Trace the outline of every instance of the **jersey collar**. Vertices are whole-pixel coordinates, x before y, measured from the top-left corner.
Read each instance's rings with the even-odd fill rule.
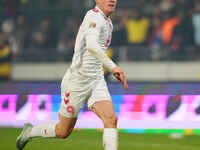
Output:
[[[97,6],[94,8],[97,9],[102,16],[107,20],[110,19],[110,16],[107,17],[101,9]]]

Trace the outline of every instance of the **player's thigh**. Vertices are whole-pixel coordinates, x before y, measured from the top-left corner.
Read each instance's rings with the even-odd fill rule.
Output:
[[[104,121],[106,121],[108,119],[116,119],[116,116],[114,108],[112,101],[108,100],[101,100],[103,101],[99,101],[93,104],[91,108],[92,111]]]
[[[65,93],[62,93],[62,100],[59,111],[59,114],[67,118],[77,118],[78,115],[80,111],[83,107],[85,104],[88,97],[88,92],[86,91],[79,92],[69,91],[65,91]]]
[[[112,103],[111,97],[107,87],[107,85],[104,79],[99,80],[96,84],[96,85],[92,90],[90,97],[88,100],[87,104],[89,109],[91,109],[95,103],[103,101],[108,101]]]
[[[76,122],[77,118],[68,118],[60,114],[59,115],[59,122],[56,126],[56,136],[60,138],[67,138],[71,133],[72,132]]]
[[[56,129],[59,137],[64,137],[64,138],[68,136],[72,131],[75,125],[77,118],[78,115],[81,109],[84,105],[86,100],[86,96],[84,93],[78,92],[73,92],[69,90],[65,90],[63,94],[63,91],[61,95],[62,100],[59,111],[59,122],[57,125]]]
[[[76,118],[78,115],[81,109],[84,105],[85,104],[89,94],[89,91],[86,89],[81,90],[81,88],[83,85],[76,83],[76,84],[71,81],[71,75],[69,74],[64,77],[62,82],[61,85],[61,97],[62,101],[60,106],[59,113],[60,114],[65,117],[68,118]]]
[[[70,118],[66,117],[59,113],[59,123],[57,125],[58,130],[60,130],[62,132],[70,132],[74,127],[76,123],[77,119],[77,117],[73,118]]]
[[[111,101],[107,101],[108,100],[104,101],[100,101],[95,103],[92,107],[92,111],[103,121],[104,127],[105,128],[117,128],[117,120],[118,120],[116,115],[114,109],[113,105]]]
[[[88,105],[89,109],[90,109],[101,118],[104,122],[108,120],[116,119],[116,117],[113,104],[111,98],[110,94],[107,87],[105,80],[100,80],[94,89],[93,88],[92,94],[89,100],[88,101]]]

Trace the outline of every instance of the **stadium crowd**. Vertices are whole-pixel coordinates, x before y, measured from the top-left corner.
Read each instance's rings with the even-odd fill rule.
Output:
[[[122,61],[175,61],[200,60],[200,54],[200,4],[200,0],[127,0],[127,2],[123,1],[119,1],[118,10],[112,17],[114,27],[111,47],[116,48],[112,56]],[[21,10],[31,5],[27,5],[32,1],[26,0],[21,0],[19,4],[10,0],[3,0],[0,4],[2,8],[0,12],[2,16],[0,22],[1,29],[0,36],[1,43],[8,43],[13,55],[20,60],[40,60],[49,61],[55,59],[59,61],[71,61],[76,34],[80,23],[82,19],[78,13],[72,15],[63,12],[59,10],[59,7],[63,6],[62,0],[58,0],[57,3],[61,2],[61,5],[55,5],[52,0],[45,0],[43,6],[47,6],[52,9],[36,9],[32,13]],[[85,11],[91,7],[93,3],[89,3],[84,10]],[[36,14],[44,14],[39,16]],[[54,10],[53,7],[57,7]]]

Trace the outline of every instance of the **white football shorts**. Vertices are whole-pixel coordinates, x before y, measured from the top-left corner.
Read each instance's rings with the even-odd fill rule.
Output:
[[[108,90],[107,85],[104,79],[105,78],[103,78],[99,80],[92,80],[85,77],[77,77],[73,75],[73,77],[70,72],[68,70],[64,77],[61,84],[61,95],[62,101],[60,107],[59,113],[64,116],[69,118],[73,118],[77,117],[82,107],[86,104],[89,109],[91,109],[93,104],[99,101],[104,101],[106,100],[111,101],[111,97]]]

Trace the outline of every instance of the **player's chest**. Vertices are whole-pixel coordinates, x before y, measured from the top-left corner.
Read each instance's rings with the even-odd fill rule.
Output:
[[[101,29],[100,36],[99,38],[101,43],[105,46],[103,47],[108,47],[109,46],[111,42],[112,32],[112,28],[113,28],[111,23],[107,21]]]

